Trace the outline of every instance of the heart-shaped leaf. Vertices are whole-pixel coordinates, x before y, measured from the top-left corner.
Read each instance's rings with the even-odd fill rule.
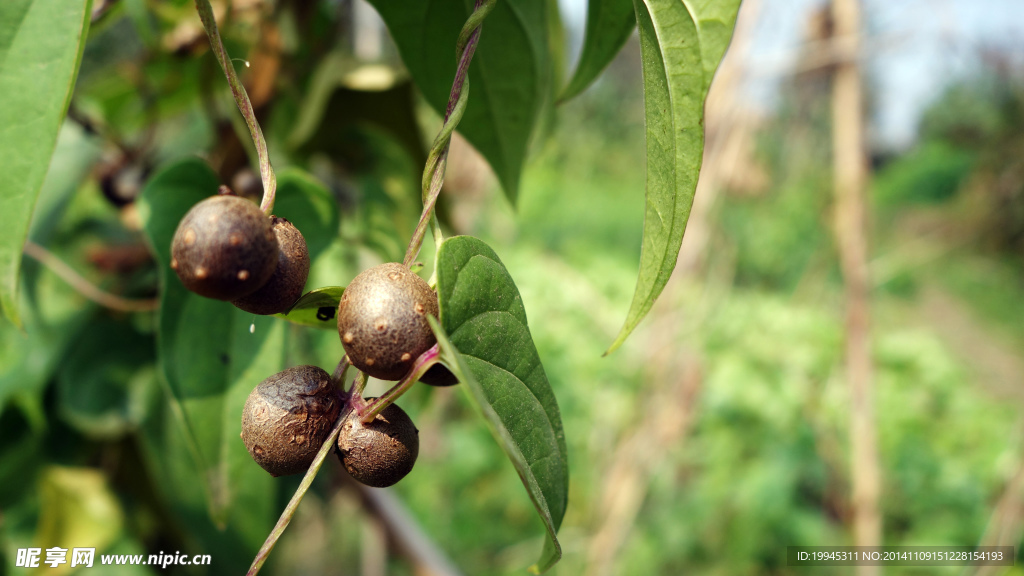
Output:
[[[0,311],[17,324],[21,322],[16,306],[16,294],[22,251],[34,207],[54,150],[59,129],[69,104],[91,17],[91,0],[4,0],[0,5],[0,174],[4,174],[4,189],[0,197],[0,214],[4,214],[5,224],[0,231]]]
[[[284,322],[270,317],[257,317],[234,308],[230,303],[207,299],[187,291],[170,268],[170,244],[178,222],[193,205],[217,192],[218,178],[202,160],[190,159],[166,167],[148,182],[138,202],[140,217],[158,264],[161,292],[157,345],[158,363],[178,425],[192,455],[212,522],[238,531],[251,552],[257,549],[274,522],[273,479],[253,462],[239,437],[242,407],[250,391],[265,378],[283,369],[286,331]]]
[[[668,281],[674,268],[693,201],[704,145],[703,108],[712,77],[730,41],[740,0],[681,2],[677,0],[634,0],[640,36],[644,85],[647,151],[647,182],[645,219],[638,280],[632,303],[623,326],[608,352],[619,347],[648,312]]]
[[[445,240],[438,254],[437,275],[441,325],[431,322],[440,346],[442,361],[453,371],[483,415],[492,432],[518,473],[546,528],[547,536],[540,559],[531,569],[539,574],[552,566],[562,557],[557,533],[566,510],[568,490],[567,450],[557,402],[544,371],[527,325],[526,315],[518,289],[498,257],[486,244],[475,238],[462,236]]]
[[[337,322],[336,315],[340,300],[344,292],[344,287],[330,286],[316,289],[303,295],[286,314],[280,314],[276,316],[297,324],[326,329],[337,329]]]
[[[570,99],[583,92],[599,75],[618,53],[636,26],[636,20],[632,0],[589,0],[585,36],[580,59],[573,77],[560,96],[561,102]]]
[[[510,200],[514,203],[518,190],[520,174],[535,125],[551,93],[551,66],[549,53],[547,17],[548,3],[544,0],[518,0],[514,2],[498,2],[483,24],[479,45],[470,68],[470,96],[459,130],[489,162]],[[370,0],[389,28],[412,78],[429,103],[441,114],[446,108],[457,62],[455,52],[457,37],[474,5],[473,0],[442,0],[427,2],[419,0]]]

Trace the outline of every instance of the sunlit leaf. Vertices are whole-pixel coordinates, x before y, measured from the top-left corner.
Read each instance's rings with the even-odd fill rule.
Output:
[[[16,306],[16,295],[22,250],[35,204],[53,153],[59,129],[68,106],[80,62],[91,15],[91,0],[4,0],[0,5],[0,172],[4,178],[3,192],[0,196],[0,214],[4,214],[5,224],[0,231],[0,311],[15,323],[21,323]]]
[[[108,480],[102,471],[94,468],[77,468],[58,466],[49,466],[43,471],[40,483],[40,494],[41,508],[36,537],[50,546],[71,549],[75,547],[94,547],[99,552],[105,552],[120,534],[125,520],[121,504],[109,485]]]
[[[740,0],[689,2],[674,0],[634,0],[640,35],[644,85],[647,151],[647,182],[644,230],[637,287],[623,327],[608,352],[619,347],[648,312],[668,281],[674,269],[692,204],[702,159],[704,139],[703,108],[712,77],[730,40]]]
[[[286,314],[279,314],[275,316],[297,324],[326,329],[337,330],[337,323],[336,314],[344,288],[336,286],[317,288],[303,295]]]
[[[455,374],[487,422],[492,432],[518,473],[546,528],[547,536],[541,556],[532,570],[543,573],[562,557],[557,533],[566,510],[568,491],[567,451],[559,410],[528,328],[525,311],[517,288],[496,254],[480,240],[464,236],[446,240],[438,253],[437,282],[442,327],[432,323],[440,345],[442,360]]]

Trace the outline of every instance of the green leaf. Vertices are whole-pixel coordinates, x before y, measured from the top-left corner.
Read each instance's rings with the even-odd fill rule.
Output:
[[[232,527],[251,550],[256,550],[274,522],[273,479],[252,461],[239,437],[242,407],[249,393],[260,381],[284,368],[285,323],[272,317],[255,316],[236,309],[230,303],[207,299],[187,291],[170,268],[170,243],[180,218],[196,203],[217,192],[218,182],[216,175],[202,160],[190,159],[165,167],[148,182],[137,204],[143,227],[157,260],[161,291],[157,345],[158,363],[177,424],[189,450],[206,499],[209,516],[216,525]]]
[[[23,332],[12,325],[0,325],[0,411],[14,399],[20,398],[40,402],[47,384],[67,353],[88,327],[87,321],[91,314],[91,310],[75,311],[60,319],[45,319],[29,310]]]
[[[58,403],[61,416],[78,430],[93,437],[110,438],[116,437],[134,428],[143,419],[146,385],[139,378],[153,378],[151,364],[154,358],[154,344],[151,337],[141,334],[125,321],[116,321],[105,315],[96,315],[89,319],[88,326],[90,337],[81,340],[62,357],[57,374],[57,387]]]
[[[303,152],[318,151],[328,153],[332,158],[343,159],[358,172],[361,164],[366,164],[365,151],[346,134],[355,128],[371,127],[389,135],[422,167],[427,157],[423,136],[416,111],[416,91],[412,82],[406,78],[385,89],[379,90],[360,90],[342,86],[346,76],[353,72],[351,57],[334,51],[320,61],[298,115],[295,126],[287,141],[293,148],[300,145]]]
[[[181,526],[187,527],[187,533],[183,534],[187,546],[197,554],[206,553],[215,554],[217,574],[244,574],[259,545],[239,537],[239,527],[233,524],[226,527],[214,523],[209,513],[208,500],[202,487],[207,480],[195,464],[194,453],[179,411],[172,398],[163,393],[155,381],[149,387],[155,390],[139,435],[142,457],[153,483],[167,510]],[[276,496],[271,490],[262,495],[263,500],[273,500]],[[253,499],[253,505],[260,507],[263,501]],[[198,574],[209,574],[214,572],[206,571]]]
[[[99,552],[104,552],[121,534],[125,522],[124,511],[118,498],[110,487],[108,478],[101,470],[93,468],[78,468],[50,465],[41,473],[39,495],[41,506],[36,538],[40,541],[52,542],[54,547],[72,548],[76,546],[93,547]]]
[[[480,240],[464,236],[445,240],[438,254],[437,281],[442,327],[431,322],[440,344],[442,361],[453,371],[485,418],[492,432],[518,473],[546,528],[547,536],[541,557],[532,569],[539,574],[552,566],[561,558],[561,549],[556,536],[566,509],[568,490],[567,450],[557,402],[544,371],[527,325],[526,316],[518,290],[497,255]]]
[[[0,211],[6,222],[0,235],[0,311],[17,325],[21,323],[15,302],[22,251],[35,203],[53,153],[61,123],[68,106],[79,66],[91,15],[91,0],[6,0],[0,3],[0,174],[4,175],[4,193],[0,195]]]
[[[618,348],[649,311],[674,269],[692,204],[702,159],[704,141],[703,108],[712,77],[731,38],[740,0],[712,1],[634,0],[640,36],[644,85],[647,140],[647,182],[644,230],[637,287],[623,327],[606,354]]]
[[[287,219],[298,228],[306,242],[311,262],[338,236],[339,220],[339,212],[337,202],[333,194],[317,179],[304,171],[294,168],[288,168],[277,173],[277,188],[274,214]]]
[[[279,314],[275,316],[297,324],[325,329],[337,329],[337,323],[336,314],[344,288],[336,286],[329,286],[316,289],[303,295],[286,314]]]
[[[488,161],[496,174],[508,198],[514,203],[518,192],[520,174],[535,125],[551,92],[551,69],[547,33],[547,5],[545,0],[518,0],[514,2],[498,2],[483,24],[478,48],[471,66],[469,76],[471,88],[467,108],[458,129]],[[444,0],[429,2],[418,0],[370,0],[386,23],[406,65],[418,87],[435,110],[442,114],[446,107],[457,64],[455,50],[457,37],[474,5],[473,0]]]
[[[568,100],[583,92],[599,75],[618,53],[629,37],[636,25],[633,5],[631,0],[589,0],[588,7],[586,30],[580,59],[573,77],[560,96],[559,101]]]

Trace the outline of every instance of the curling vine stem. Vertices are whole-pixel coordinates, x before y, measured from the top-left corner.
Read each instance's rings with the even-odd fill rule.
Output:
[[[431,147],[424,171],[421,183],[424,204],[423,211],[411,239],[403,262],[407,266],[413,262],[418,254],[428,226],[431,222],[435,205],[443,183],[452,134],[462,117],[468,100],[469,88],[468,70],[479,41],[482,22],[494,7],[496,0],[476,0],[475,7],[461,31],[457,41],[456,52],[458,63],[446,110],[443,124]]]
[[[245,121],[256,148],[260,166],[260,172],[264,190],[260,208],[268,215],[272,213],[276,195],[276,178],[270,161],[266,142],[245,89],[238,77],[228,54],[223,45],[218,27],[209,0],[195,0],[195,4],[201,20],[209,38],[211,48],[226,77],[236,103]]]

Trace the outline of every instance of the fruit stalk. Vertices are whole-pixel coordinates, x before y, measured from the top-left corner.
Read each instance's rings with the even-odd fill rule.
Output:
[[[403,263],[408,266],[414,261],[419,252],[427,227],[431,221],[434,208],[444,180],[448,152],[452,135],[463,115],[468,99],[469,87],[468,70],[478,44],[483,20],[494,7],[496,0],[476,0],[474,11],[467,20],[459,35],[456,48],[458,64],[445,113],[444,123],[431,147],[421,182],[424,206],[421,216],[409,244]]]
[[[393,387],[358,411],[360,419],[365,423],[372,422],[376,416],[396,400],[423,376],[429,368],[438,362],[439,352],[438,344],[436,344],[418,357],[409,373]]]
[[[365,388],[367,378],[366,374],[362,372],[358,372],[358,373],[352,384],[348,393],[348,401],[350,406],[353,406],[362,399],[362,393]]]
[[[255,146],[260,164],[260,172],[264,190],[260,208],[268,215],[272,213],[276,194],[276,178],[269,159],[267,145],[246,91],[236,73],[226,50],[223,45],[217,24],[209,0],[195,0],[195,4],[201,20],[209,38],[212,51],[225,74],[236,103],[246,123]]]
[[[343,385],[344,377],[350,365],[347,355],[344,355],[331,375],[331,380],[335,387],[343,390]]]

